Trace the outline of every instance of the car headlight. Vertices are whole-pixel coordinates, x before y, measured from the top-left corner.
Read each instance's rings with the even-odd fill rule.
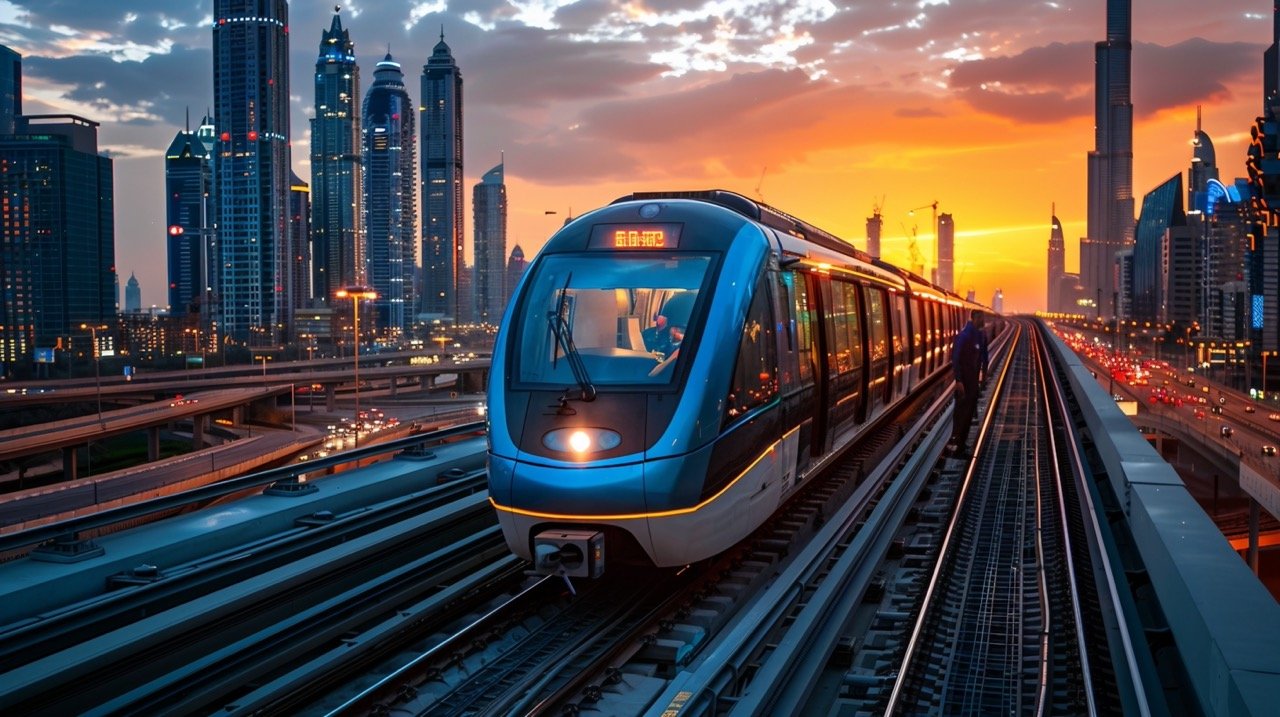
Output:
[[[549,432],[543,436],[543,444],[550,450],[580,455],[613,449],[621,444],[621,435],[611,430],[600,428],[578,427],[558,429]]]

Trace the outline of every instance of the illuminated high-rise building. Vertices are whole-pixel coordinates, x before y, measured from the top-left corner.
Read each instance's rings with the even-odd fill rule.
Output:
[[[215,201],[213,197],[213,167],[216,136],[213,119],[206,114],[197,130],[185,129],[177,133],[165,154],[166,231],[169,313],[174,316],[201,315],[201,329],[208,330],[210,304],[213,299],[212,290],[217,284],[215,271],[218,262],[209,260],[217,255],[213,235]]]
[[[354,45],[335,11],[329,30],[323,32],[315,67],[314,103],[315,116],[311,121],[311,229],[313,236],[313,282],[315,298],[331,301],[336,291],[345,286],[362,285],[366,282],[365,248],[361,202],[362,183],[359,68],[356,61]]]
[[[310,227],[310,186],[290,170],[290,185],[289,208],[290,222],[288,247],[289,251],[289,264],[286,279],[286,293],[290,298],[290,304],[295,317],[301,309],[313,308],[315,302],[312,283],[312,247]],[[295,322],[292,336],[296,336],[297,326]]]
[[[1092,315],[1101,317],[1112,316],[1117,287],[1115,280],[1115,253],[1133,244],[1135,220],[1132,187],[1133,146],[1132,141],[1133,109],[1130,99],[1131,73],[1131,0],[1106,0],[1107,39],[1095,45],[1095,149],[1088,154],[1087,236],[1080,241],[1080,278],[1086,299],[1094,303]]]
[[[7,47],[0,45],[0,135],[10,135],[15,133],[17,125],[17,118],[22,114],[21,63],[21,55]]]
[[[1049,241],[1047,267],[1047,288],[1046,309],[1050,312],[1058,312],[1067,310],[1062,306],[1061,287],[1065,273],[1065,242],[1061,223],[1056,215],[1056,204],[1052,204],[1051,209],[1051,233]]]
[[[949,290],[954,290],[954,236],[955,230],[953,216],[948,213],[938,214],[936,256],[937,261],[936,278],[936,283],[943,288]]]
[[[229,338],[244,343],[276,344],[287,332],[292,320],[285,295],[288,266],[288,203],[290,179],[288,49],[288,10],[286,0],[213,0],[214,119],[218,136],[215,164],[218,240],[221,265],[220,294],[221,328]]]
[[[506,300],[504,304],[509,302],[515,291],[517,285],[527,266],[527,261],[525,255],[521,246],[517,244],[513,249],[507,261],[505,285],[505,292]]]
[[[422,313],[426,318],[457,321],[470,311],[464,311],[459,284],[464,274],[463,155],[463,83],[461,74],[442,33],[421,76],[421,111],[420,126],[422,226]]]
[[[97,123],[72,115],[23,115],[16,120],[15,134],[0,135],[0,289],[0,374],[14,363],[31,364],[36,348],[51,349],[65,338],[82,333],[80,325],[114,323],[119,293],[114,260],[113,160],[98,153]]]
[[[484,174],[482,180],[473,189],[475,274],[474,289],[476,317],[478,323],[497,325],[505,309],[505,274],[507,226],[507,195],[504,180],[504,164],[500,163]]]
[[[378,329],[401,334],[410,330],[416,307],[414,285],[416,265],[416,152],[415,111],[405,85],[401,67],[389,52],[375,69],[374,79],[364,100],[362,122],[364,169],[364,207],[368,252],[368,281],[379,296],[374,302]]]

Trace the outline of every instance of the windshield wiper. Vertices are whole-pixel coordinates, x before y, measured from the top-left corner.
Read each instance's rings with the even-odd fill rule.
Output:
[[[590,402],[595,399],[597,392],[589,377],[581,356],[573,343],[572,332],[565,319],[564,310],[568,286],[573,273],[566,276],[566,282],[560,293],[560,299],[554,312],[549,312],[547,319],[558,344],[564,352],[580,391],[579,396],[570,396],[568,390],[559,398],[562,408],[568,400],[575,399]]]

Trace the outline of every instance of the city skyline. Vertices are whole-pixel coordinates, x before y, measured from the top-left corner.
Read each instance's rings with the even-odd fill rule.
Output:
[[[929,2],[839,11],[827,3],[742,3],[713,15],[706,3],[664,3],[661,11],[637,6],[566,6],[554,15],[530,5],[462,3],[386,8],[341,6],[365,74],[391,49],[409,77],[418,75],[442,29],[467,82],[466,155],[489,158],[505,150],[510,207],[509,242],[532,256],[565,218],[636,190],[720,187],[752,195],[865,247],[865,219],[884,196],[883,257],[905,266],[908,233],[917,225],[924,256],[935,256],[930,226],[905,211],[938,199],[940,212],[956,215],[955,289],[987,296],[1002,287],[1008,309],[1027,310],[1044,307],[1045,251],[1053,202],[1064,225],[1067,271],[1077,268],[1079,238],[1085,235],[1086,154],[1092,148],[1093,46],[1105,25],[1104,3]],[[163,153],[189,108],[197,117],[211,101],[210,3],[155,12],[89,4],[0,2],[0,40],[24,55],[24,112],[75,112],[102,123],[100,145],[115,157],[117,180],[117,262],[120,275],[138,274],[145,305],[164,304],[164,248]],[[1224,179],[1244,175],[1244,149],[1257,108],[1263,51],[1271,38],[1271,2],[1228,2],[1210,11],[1199,3],[1136,3],[1133,9],[1134,194],[1140,196],[1187,165],[1197,103],[1204,105],[1204,128],[1216,145]],[[315,37],[332,22],[332,3],[290,2],[293,171],[310,177],[306,154]],[[488,162],[467,168],[463,186],[474,185]],[[464,234],[468,264],[476,262],[469,231]]]

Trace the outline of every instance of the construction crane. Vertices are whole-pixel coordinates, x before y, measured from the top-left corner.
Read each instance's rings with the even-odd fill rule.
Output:
[[[762,184],[767,170],[767,166],[763,166],[755,189],[755,193],[758,200],[763,203],[764,200],[762,192]]]
[[[913,271],[923,278],[927,278],[924,272],[924,258],[918,247],[916,239],[916,228],[914,225],[909,242],[909,249],[913,264]],[[938,237],[938,200],[934,199],[933,203],[914,208],[908,211],[908,216],[913,216],[916,211],[926,208],[932,208],[932,230],[935,243]]]
[[[908,268],[910,271],[918,276],[924,277],[924,259],[918,247],[916,237],[917,227],[913,226],[909,233],[904,223],[900,223],[904,233],[908,240],[908,247],[911,263]]]

